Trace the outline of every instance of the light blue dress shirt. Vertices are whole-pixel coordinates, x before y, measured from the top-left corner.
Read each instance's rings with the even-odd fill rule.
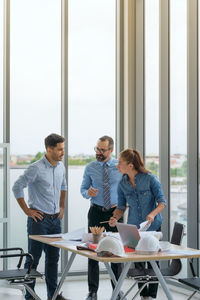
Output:
[[[104,206],[103,187],[103,166],[104,162],[100,162],[96,160],[87,165],[84,172],[83,179],[80,190],[83,197],[91,200],[91,203],[99,205],[103,207]],[[107,163],[107,167],[109,178],[110,184],[110,188],[111,206],[116,205],[118,202],[117,190],[118,184],[122,177],[116,166],[117,166],[118,162],[116,158],[111,158]],[[88,189],[91,187],[98,189],[98,193],[96,197],[89,197],[88,194]]]
[[[161,185],[157,177],[151,173],[138,173],[135,177],[135,190],[129,180],[128,175],[124,175],[121,180],[118,187],[118,208],[124,212],[128,204],[129,208],[128,219],[127,223],[135,225],[139,228],[139,224],[145,221],[147,215],[155,209],[158,203],[162,203],[166,206],[166,201],[162,190]],[[155,230],[159,229],[162,223],[162,217],[160,212],[155,218],[148,230]]]
[[[45,156],[42,159],[33,163],[25,170],[24,174],[20,176],[16,182],[15,182],[12,190],[16,198],[24,198],[24,193],[23,189],[28,187],[28,203],[30,208],[36,209],[48,214],[57,214],[60,210],[59,206],[60,200],[60,196],[61,190],[67,190],[65,174],[65,168],[63,162],[58,162],[56,166],[52,166]]]

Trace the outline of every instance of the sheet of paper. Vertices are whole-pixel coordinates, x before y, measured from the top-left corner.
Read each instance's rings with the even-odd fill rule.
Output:
[[[82,238],[82,242],[93,242],[93,237],[92,233],[83,233]]]
[[[60,234],[55,234],[45,235],[41,235],[39,236],[50,238],[62,238],[62,234],[63,235],[61,232]]]
[[[51,242],[52,245],[72,245],[76,246],[81,244],[80,241],[76,241],[62,240],[63,241],[59,241]]]
[[[139,231],[141,232],[141,231],[146,231],[150,227],[151,224],[148,224],[148,221],[145,221],[143,222],[139,225],[140,226]],[[147,225],[148,224],[148,225]]]
[[[66,241],[82,241],[83,233],[84,235],[85,230],[84,228],[80,228],[80,229],[67,233],[53,234],[45,235],[41,235],[39,236],[50,238],[61,238]]]
[[[82,241],[83,234],[85,233],[85,228],[81,228],[79,229],[68,233],[64,233],[62,236],[63,240],[78,241]]]
[[[197,251],[191,250],[179,250],[171,249],[167,251],[167,253],[174,254],[190,255],[194,255],[198,254],[199,256],[200,252],[198,249]]]

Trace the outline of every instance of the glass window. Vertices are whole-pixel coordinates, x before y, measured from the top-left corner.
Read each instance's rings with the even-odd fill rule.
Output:
[[[171,0],[170,3],[170,102],[170,114],[171,118],[170,129],[170,134],[171,138],[170,143],[171,147],[170,152],[170,193],[171,201],[170,205],[171,209],[171,218],[172,222],[170,222],[171,230],[175,221],[177,221],[187,225],[187,0]],[[187,246],[187,239],[185,236],[183,240],[183,245]],[[183,272],[186,272],[186,263],[183,268]]]
[[[115,37],[116,33],[115,24],[116,0],[69,0],[69,140],[69,231],[74,230],[84,226],[87,231],[87,213],[90,205],[90,201],[82,198],[80,191],[83,173],[85,165],[95,158],[93,149],[99,137],[106,135],[112,136],[115,140]],[[76,270],[87,271],[87,261],[83,258],[77,258],[72,267],[72,270]]]
[[[0,143],[4,142],[3,141],[3,0],[0,0]]]
[[[154,0],[150,1],[146,0],[145,3],[145,60],[144,58],[145,66],[145,157],[146,165],[147,169],[151,170],[155,175],[159,176],[159,0]]]
[[[24,170],[31,161],[40,157],[45,150],[44,143],[44,138],[49,134],[53,132],[60,134],[61,130],[61,0],[19,0],[17,1],[11,0],[11,69],[10,67],[11,94],[11,189],[16,179],[22,174]],[[26,250],[27,242],[25,241],[26,231],[26,217],[18,205],[11,190],[11,238],[13,245],[17,246],[22,245]],[[16,214],[21,221],[16,224]],[[27,201],[27,193],[25,197]],[[18,225],[18,230],[15,229]]]

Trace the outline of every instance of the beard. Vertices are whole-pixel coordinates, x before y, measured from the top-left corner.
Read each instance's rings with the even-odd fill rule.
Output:
[[[107,159],[107,156],[106,156],[102,154],[96,154],[96,157],[97,161],[101,162]]]

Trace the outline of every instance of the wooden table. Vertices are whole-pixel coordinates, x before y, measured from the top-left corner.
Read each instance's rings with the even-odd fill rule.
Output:
[[[187,258],[200,258],[200,250],[186,248],[182,246],[172,245],[170,250],[174,250],[179,252],[178,254],[165,252],[160,252],[156,254],[150,255],[140,255],[133,252],[126,253],[126,257],[98,257],[96,253],[91,251],[83,250],[77,250],[76,247],[68,244],[51,244],[51,243],[56,241],[60,241],[63,239],[48,238],[37,235],[30,235],[29,238],[46,244],[50,244],[54,246],[67,251],[71,252],[71,255],[66,266],[65,267],[58,285],[56,290],[53,296],[52,300],[55,300],[71,266],[75,257],[77,254],[104,263],[110,277],[116,285],[111,297],[111,300],[116,300],[118,294],[125,279],[127,274],[130,267],[133,262],[150,262],[155,273],[166,295],[169,300],[173,300],[171,293],[156,263],[156,261]],[[109,263],[123,263],[124,267],[118,281],[116,280]],[[180,249],[181,250],[186,252],[190,250],[191,254],[184,253],[180,253]]]

